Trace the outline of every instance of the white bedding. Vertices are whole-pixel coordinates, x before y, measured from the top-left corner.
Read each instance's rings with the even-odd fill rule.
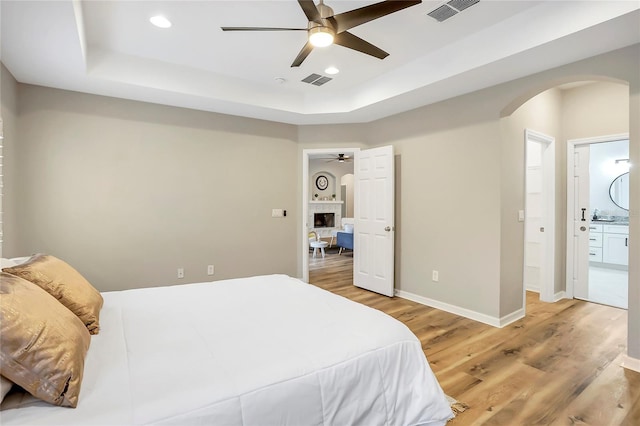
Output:
[[[191,425],[377,425],[444,425],[452,414],[444,395],[427,363],[418,340],[405,325],[380,312],[283,275],[272,275],[215,282],[104,293],[100,335],[93,336],[87,357],[78,407],[74,409],[53,406],[20,394],[10,394],[3,403],[0,418],[2,425],[24,424],[129,425],[158,424]]]

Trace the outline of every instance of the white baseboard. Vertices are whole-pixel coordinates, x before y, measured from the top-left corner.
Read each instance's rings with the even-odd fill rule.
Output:
[[[500,323],[499,327],[501,328],[506,326],[520,319],[525,317],[525,310],[526,309],[522,308],[518,310],[511,313],[500,318]]]
[[[535,293],[540,293],[540,289],[539,286],[528,285],[525,287],[526,291],[537,292]]]
[[[567,298],[566,292],[564,291],[560,291],[554,295],[554,302],[556,302],[563,299]]]
[[[395,295],[402,298],[409,300],[434,308],[467,318],[496,327],[501,328],[524,317],[524,308],[500,318],[487,315],[482,313],[446,303],[408,292],[401,290],[395,290]]]
[[[640,373],[640,359],[629,357],[629,356],[625,354],[622,358],[621,367],[638,372]]]

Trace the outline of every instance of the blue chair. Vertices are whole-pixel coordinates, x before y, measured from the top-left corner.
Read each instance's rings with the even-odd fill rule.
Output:
[[[337,232],[337,246],[340,247],[339,252],[339,254],[341,254],[343,249],[348,249],[353,250],[353,233],[339,232]]]

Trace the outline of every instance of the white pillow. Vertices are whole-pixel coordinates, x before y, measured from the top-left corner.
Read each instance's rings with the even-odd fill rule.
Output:
[[[350,224],[345,224],[344,227],[344,232],[349,233],[353,233],[354,227],[354,225]]]
[[[10,390],[13,384],[14,383],[2,376],[0,376],[0,402],[3,402],[2,401],[6,395]]]
[[[0,269],[8,267],[12,267],[18,265],[12,259],[2,258],[0,260]]]
[[[15,262],[16,265],[19,265],[24,263],[28,261],[33,256],[26,256],[22,257],[18,257],[10,259],[11,261]]]
[[[26,262],[28,260],[33,256],[26,256],[24,257],[18,257],[9,259],[7,258],[1,258],[0,261],[0,269],[10,267],[16,266]]]

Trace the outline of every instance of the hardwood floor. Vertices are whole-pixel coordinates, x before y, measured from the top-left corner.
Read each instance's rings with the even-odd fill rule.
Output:
[[[445,393],[469,406],[447,425],[587,425],[594,426],[617,425],[640,425],[640,374],[620,367],[621,357],[626,351],[627,315],[626,310],[575,300],[562,300],[553,304],[540,302],[537,293],[527,293],[526,317],[501,329],[496,328],[397,297],[389,298],[352,286],[352,256],[328,253],[325,259],[310,259],[310,283],[389,314],[406,324],[421,340],[425,354]]]

